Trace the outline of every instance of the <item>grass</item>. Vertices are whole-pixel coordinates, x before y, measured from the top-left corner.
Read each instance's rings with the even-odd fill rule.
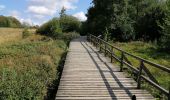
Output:
[[[60,61],[61,56],[64,54],[67,46],[66,43],[62,40],[54,40],[48,37],[43,36],[39,35],[32,35],[27,38],[19,40],[21,41],[4,43],[0,45],[0,96],[0,100],[43,100],[47,93],[47,89],[49,85],[53,85],[53,81],[58,78],[58,74],[57,67]],[[4,29],[0,29],[0,38],[2,37],[2,33],[6,35],[8,33],[13,35],[9,37],[10,42],[12,40],[16,37],[20,38],[21,30],[22,29],[12,29],[7,32],[2,32],[6,30]],[[6,41],[0,39],[2,43],[3,42]],[[15,33],[10,33],[13,32]]]
[[[0,44],[4,43],[13,42],[20,40],[21,40],[23,36],[22,35],[24,29],[18,28],[0,28]],[[35,33],[35,29],[29,29],[30,34],[31,33]]]
[[[169,53],[164,51],[164,52],[159,50],[154,44],[141,42],[137,41],[136,42],[122,43],[119,42],[113,43],[113,45],[119,48],[120,48],[125,51],[137,56],[141,57],[145,59],[153,62],[157,64],[164,65],[162,66],[169,67],[170,69],[170,55]],[[170,86],[170,78],[169,73],[167,73],[147,64],[144,65],[149,69],[152,74],[157,80],[160,84],[160,85],[168,90]],[[156,97],[160,98],[161,94],[153,88],[149,86],[147,85],[149,84],[144,84],[144,87],[151,91],[152,91],[153,95]],[[140,62],[136,59],[133,58],[129,56],[126,56],[133,65],[134,66],[139,68],[140,64]],[[116,50],[114,50],[117,56],[118,54],[119,58],[121,54]]]
[[[125,51],[126,51],[132,54],[143,58],[151,61],[156,63],[170,68],[170,54],[166,52],[162,52],[158,50],[156,46],[150,43],[146,43],[137,41],[137,42],[121,43],[118,42],[113,44],[113,45],[122,49]]]

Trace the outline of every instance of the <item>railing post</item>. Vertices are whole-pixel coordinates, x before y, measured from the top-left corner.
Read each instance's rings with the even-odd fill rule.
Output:
[[[95,45],[97,49],[97,38],[95,36]]]
[[[169,91],[168,100],[170,100],[170,88],[169,86]]]
[[[96,46],[95,37],[93,37],[94,41],[93,39],[94,43],[94,46]]]
[[[96,37],[96,48],[98,48],[98,39]]]
[[[111,64],[113,61],[113,56],[112,58],[113,50],[113,46],[111,46],[111,52],[110,50],[111,58]]]
[[[94,39],[95,38],[91,37],[92,44],[94,47]]]
[[[99,49],[101,53],[101,49],[102,44],[101,46],[101,40],[99,40],[100,48],[99,46],[100,49]]]
[[[90,42],[92,45],[92,38],[90,34]]]
[[[98,48],[98,38],[96,38],[96,48]]]
[[[96,38],[94,36],[94,45],[96,48]]]
[[[137,79],[137,89],[140,89],[141,87],[141,77],[143,66],[143,59],[141,62],[139,71]]]
[[[87,35],[87,39],[89,43],[90,41],[90,35]]]
[[[124,56],[124,52],[121,52],[121,56],[120,69],[121,73],[123,70],[123,62]]]
[[[104,43],[105,47],[105,51],[104,55],[106,56],[106,43]]]

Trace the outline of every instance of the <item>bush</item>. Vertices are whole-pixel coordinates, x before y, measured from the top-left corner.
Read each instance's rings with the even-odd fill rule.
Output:
[[[166,50],[167,52],[170,51],[170,34],[168,34],[164,35],[161,39],[160,46],[160,48]]]
[[[60,39],[62,39],[68,43],[73,39],[79,37],[81,35],[78,33],[74,32],[70,32],[68,33],[64,33]]]
[[[61,27],[64,33],[65,32],[75,32],[73,31],[79,32],[81,23],[78,19],[72,16],[65,15],[61,17],[60,20]]]
[[[80,22],[75,18],[70,16],[64,15],[66,16],[63,16],[60,20],[56,18],[54,18],[48,22],[42,25],[37,31],[37,33],[44,35],[49,36],[55,39],[61,39],[67,42],[68,42],[72,39],[79,36],[80,35],[76,32],[78,31],[80,26]],[[65,32],[67,33],[62,33]],[[61,23],[61,27],[60,25]]]
[[[23,33],[23,38],[26,38],[32,34],[27,30],[29,29],[26,28],[24,29],[22,35]]]
[[[55,18],[53,18],[53,19],[44,24],[38,28],[37,33],[48,36],[55,38],[61,35],[62,35],[62,30],[60,26],[59,19]]]

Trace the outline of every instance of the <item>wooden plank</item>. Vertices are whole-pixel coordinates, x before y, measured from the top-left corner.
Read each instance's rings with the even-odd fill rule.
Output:
[[[111,100],[115,99],[122,100],[130,100],[133,95],[137,95],[137,100],[152,100],[154,99],[152,95],[150,94],[145,90],[136,89],[137,85],[137,84],[133,79],[128,77],[124,72],[119,72],[120,68],[119,68],[108,61],[104,56],[100,54],[96,54],[98,50],[88,43],[85,38],[80,38],[71,42],[69,50],[63,71],[59,86],[58,91],[56,95],[56,100]]]

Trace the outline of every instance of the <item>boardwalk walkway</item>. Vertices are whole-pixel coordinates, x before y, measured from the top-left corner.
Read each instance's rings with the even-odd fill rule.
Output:
[[[70,48],[68,53],[60,82],[59,88],[56,96],[56,100],[131,100],[132,96],[134,95],[136,96],[136,100],[151,100],[155,99],[145,90],[142,90],[136,89],[137,85],[135,81],[131,78],[127,76],[124,72],[119,72],[119,67],[114,66],[102,55],[97,52],[98,50],[93,47],[92,45],[87,42],[85,37],[81,37],[72,41],[70,44]]]

